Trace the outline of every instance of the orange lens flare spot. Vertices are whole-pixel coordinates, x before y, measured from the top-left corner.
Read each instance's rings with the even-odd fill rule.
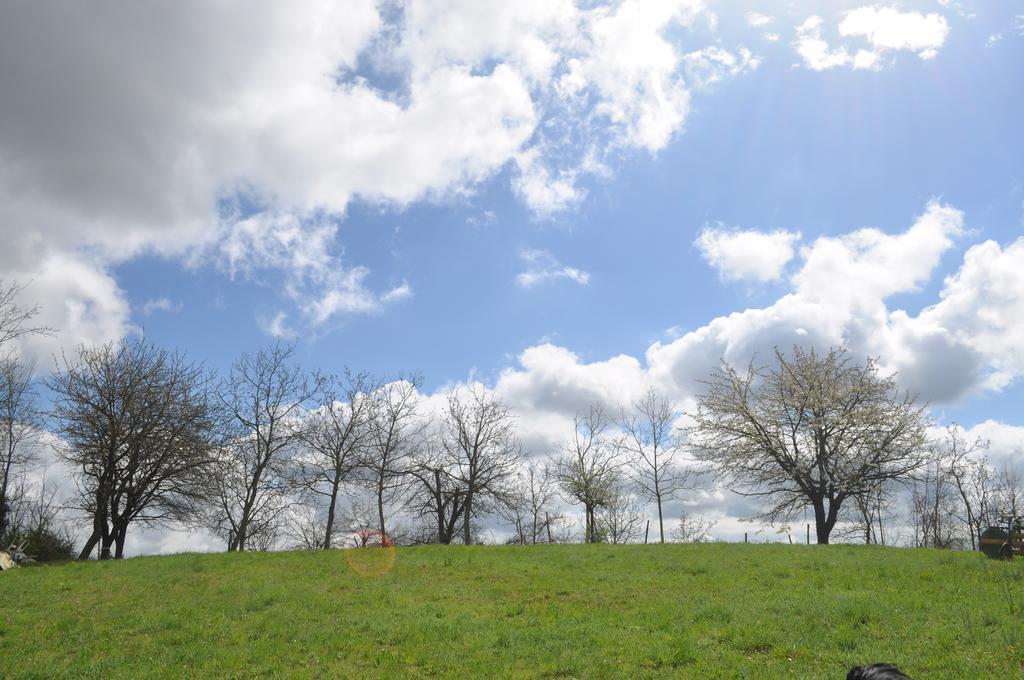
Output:
[[[377,577],[385,575],[392,569],[396,559],[396,553],[394,545],[390,538],[384,533],[370,529],[358,529],[345,539],[342,547],[346,562],[359,575],[369,577]]]

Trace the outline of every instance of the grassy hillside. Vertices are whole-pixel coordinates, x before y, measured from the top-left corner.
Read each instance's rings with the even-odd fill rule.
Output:
[[[284,673],[310,677],[657,677],[842,678],[850,665],[883,660],[898,664],[916,678],[1015,677],[1024,672],[1024,560],[1000,564],[973,554],[847,546],[715,545],[643,546],[434,547],[400,548],[392,572],[382,577],[358,576],[340,552],[171,556],[34,568],[0,574],[0,676],[270,676]]]

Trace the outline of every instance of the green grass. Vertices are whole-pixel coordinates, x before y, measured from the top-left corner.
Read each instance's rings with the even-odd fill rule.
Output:
[[[711,545],[648,546],[424,547],[399,549],[393,571],[379,578],[354,574],[341,552],[313,553],[183,555],[21,569],[0,574],[0,677],[264,676],[337,677],[547,677],[842,678],[851,665],[884,660],[898,665],[915,678],[1020,677],[1024,672],[1024,559],[1002,564],[975,554],[853,546]]]

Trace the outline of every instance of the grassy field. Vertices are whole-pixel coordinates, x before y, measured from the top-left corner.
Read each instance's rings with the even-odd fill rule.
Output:
[[[0,677],[276,676],[325,677],[546,677],[843,678],[849,666],[882,660],[895,663],[915,678],[1020,677],[1024,672],[1024,560],[1001,564],[974,554],[852,546],[712,545],[647,546],[428,547],[400,548],[391,573],[376,578],[357,575],[340,551],[255,554],[184,555],[30,568],[0,574]]]

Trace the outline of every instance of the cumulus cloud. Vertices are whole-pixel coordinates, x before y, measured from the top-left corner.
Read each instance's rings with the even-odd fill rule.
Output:
[[[1024,374],[1024,293],[1024,236],[1004,247],[992,240],[973,246],[966,252],[962,266],[945,280],[939,302],[920,313],[919,322],[945,329],[958,342],[971,348],[986,359],[992,370],[987,376],[985,386],[990,389],[1001,389]]]
[[[146,252],[185,259],[189,264],[216,263],[234,277],[272,268],[286,273],[289,296],[306,324],[324,323],[335,315],[370,312],[408,293],[410,287],[376,289],[363,269],[343,259],[336,226],[354,199],[402,207],[417,200],[461,196],[509,166],[518,195],[541,215],[568,208],[583,200],[582,177],[609,172],[609,160],[631,150],[655,153],[664,148],[685,123],[691,97],[683,78],[686,30],[705,9],[699,0],[652,3],[629,0],[608,5],[564,0],[501,2],[414,0],[397,13],[371,0],[283,5],[262,1],[152,8],[102,1],[85,8],[71,1],[13,6],[0,25],[0,91],[11,94],[0,115],[0,214],[6,241],[0,265],[38,281],[50,258],[86,259],[95,274],[110,279],[110,267]],[[749,56],[707,52],[705,60],[719,79],[753,65]],[[112,338],[127,332],[126,315],[114,316],[104,323]]]
[[[797,27],[797,36],[793,44],[806,67],[818,71],[844,66],[862,70],[877,70],[887,63],[886,58],[892,52],[903,50],[915,52],[921,60],[929,60],[935,57],[949,34],[949,25],[945,18],[937,13],[904,12],[891,7],[867,6],[848,11],[838,25],[838,34],[844,38],[861,38],[869,47],[858,47],[843,45],[834,48],[822,36],[823,19],[816,15],[810,17]]]
[[[780,230],[768,233],[751,230],[730,230],[719,227],[710,227],[702,230],[695,243],[706,261],[717,270],[722,279],[736,281],[772,281],[781,278],[785,266],[795,255],[794,245],[801,237],[800,233]]]
[[[560,280],[568,280],[584,286],[588,285],[590,280],[590,273],[572,267],[563,265],[549,250],[527,249],[520,253],[521,258],[527,266],[526,270],[517,275],[516,280],[519,286],[525,288],[532,288],[539,285]]]
[[[539,430],[562,428],[574,412],[595,401],[612,408],[653,385],[683,405],[691,403],[704,377],[722,359],[741,367],[756,353],[765,355],[777,346],[847,346],[856,356],[880,356],[886,371],[896,372],[903,387],[936,404],[955,402],[974,390],[999,390],[1024,375],[1020,319],[1024,313],[1024,282],[1016,266],[1024,255],[1024,238],[1004,247],[989,241],[969,248],[958,271],[945,280],[938,301],[916,314],[888,306],[892,296],[920,291],[934,275],[941,260],[965,233],[963,213],[951,206],[933,202],[902,232],[889,233],[869,227],[838,236],[821,237],[800,248],[794,259],[799,263],[788,278],[790,290],[772,304],[714,318],[706,324],[649,347],[642,359],[624,355],[605,361],[587,362],[571,350],[546,343],[523,351],[516,366],[503,372],[495,389],[540,419]]]

